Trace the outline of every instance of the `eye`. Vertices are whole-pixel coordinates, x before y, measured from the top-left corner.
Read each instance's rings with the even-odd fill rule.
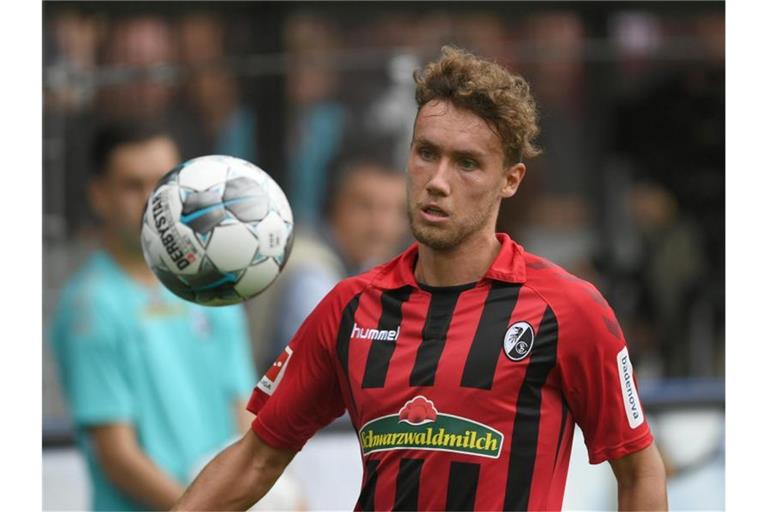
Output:
[[[423,160],[428,161],[433,161],[436,156],[435,152],[431,149],[426,147],[422,147],[418,149],[418,154]]]
[[[469,171],[474,170],[478,168],[477,162],[472,159],[468,158],[461,158],[458,163],[460,168],[463,170]]]

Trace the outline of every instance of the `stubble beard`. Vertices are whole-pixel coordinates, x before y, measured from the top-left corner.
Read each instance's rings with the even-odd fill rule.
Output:
[[[465,218],[460,220],[452,220],[451,225],[446,227],[425,225],[416,219],[419,212],[418,205],[412,204],[409,197],[408,217],[410,228],[415,239],[426,246],[439,251],[447,251],[457,247],[473,234],[483,229],[492,217],[495,205],[492,201],[488,201],[485,207],[471,210]]]

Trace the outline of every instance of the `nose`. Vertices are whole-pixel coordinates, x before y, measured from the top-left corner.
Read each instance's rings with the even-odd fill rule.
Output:
[[[426,185],[426,189],[430,195],[442,196],[446,196],[450,194],[450,187],[448,174],[450,171],[450,163],[448,158],[442,157],[434,168],[434,171]]]

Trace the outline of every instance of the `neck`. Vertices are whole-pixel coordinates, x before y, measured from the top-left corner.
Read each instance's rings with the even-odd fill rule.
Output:
[[[493,232],[467,239],[458,246],[447,250],[437,250],[420,243],[418,244],[419,256],[414,273],[417,281],[430,286],[453,286],[475,282],[481,279],[495,259],[499,252],[501,245]]]
[[[156,278],[146,263],[141,252],[128,248],[115,236],[108,235],[104,237],[104,247],[120,268],[133,279],[144,285],[152,285],[156,284]]]

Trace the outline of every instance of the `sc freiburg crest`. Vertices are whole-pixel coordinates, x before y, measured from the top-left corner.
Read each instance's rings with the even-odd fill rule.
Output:
[[[510,326],[506,332],[504,340],[504,350],[507,357],[513,361],[519,361],[527,357],[530,353],[532,349],[534,341],[534,334],[532,326],[526,321],[517,322]]]

